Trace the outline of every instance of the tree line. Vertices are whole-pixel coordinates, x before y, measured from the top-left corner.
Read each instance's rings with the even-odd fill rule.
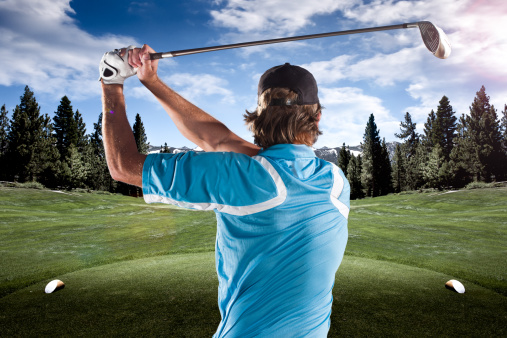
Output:
[[[396,147],[393,158],[390,159],[385,140],[381,138],[372,113],[369,117],[361,145],[362,155],[354,156],[344,144],[339,153],[338,165],[345,173],[351,186],[351,198],[375,197],[390,193],[431,188],[429,189],[462,188],[473,182],[487,182],[507,180],[507,105],[505,105],[500,119],[483,85],[473,100],[468,115],[462,114],[457,118],[448,98],[444,95],[439,103],[436,113],[433,109],[429,114],[422,134],[417,133],[416,126],[409,112],[405,113],[404,120],[400,122],[400,132],[394,135],[402,141]]]
[[[0,110],[0,180],[22,182],[38,182],[49,188],[71,189],[78,188],[116,192],[131,195],[139,195],[140,192],[138,188],[112,180],[107,167],[102,139],[102,112],[94,124],[92,133],[86,135],[86,126],[78,109],[74,112],[71,102],[66,95],[62,98],[52,120],[47,114],[42,115],[34,94],[27,85],[23,94],[20,98],[20,102],[13,111],[12,119],[8,118],[7,111],[4,104]],[[147,137],[140,115],[137,113],[133,127],[134,135],[139,152],[147,154],[148,149]]]
[[[338,164],[347,176],[351,186],[351,198],[375,197],[391,193],[428,188],[440,189],[449,188],[461,188],[472,182],[485,182],[507,180],[507,104],[503,109],[501,119],[497,115],[497,111],[490,103],[483,85],[473,101],[468,115],[463,114],[457,118],[448,98],[443,96],[436,111],[430,111],[422,134],[418,134],[410,113],[406,113],[400,124],[400,132],[394,135],[401,140],[391,157],[385,139],[381,137],[372,113],[368,119],[361,144],[362,154],[356,157],[344,143],[340,151]],[[86,126],[78,109],[74,111],[68,96],[62,98],[52,120],[47,114],[42,115],[34,94],[27,85],[10,120],[4,104],[0,110],[0,181],[38,182],[47,187],[69,189],[78,188],[116,192],[132,195],[140,195],[140,189],[112,180],[107,167],[102,139],[102,116],[101,112],[91,134],[86,134]],[[140,115],[136,113],[133,131],[138,150],[142,153],[147,154],[149,145]],[[160,152],[171,152],[166,142]]]

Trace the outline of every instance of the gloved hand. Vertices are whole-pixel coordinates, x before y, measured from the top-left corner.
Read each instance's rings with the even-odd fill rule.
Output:
[[[99,71],[100,75],[99,82],[101,78],[105,84],[123,84],[125,79],[136,74],[138,69],[129,65],[128,58],[128,54],[129,50],[136,48],[135,46],[129,46],[122,49],[126,49],[125,55],[120,56],[121,49],[117,49],[113,51],[105,53],[102,58],[99,67]]]

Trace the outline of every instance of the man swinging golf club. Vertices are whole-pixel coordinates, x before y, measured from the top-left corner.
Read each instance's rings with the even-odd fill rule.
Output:
[[[141,49],[130,47],[105,53],[100,65],[103,96],[103,138],[109,170],[114,179],[141,187],[147,203],[161,202],[201,210],[214,210],[217,218],[216,253],[216,266],[219,282],[218,298],[221,320],[214,337],[326,337],[329,329],[335,274],[342,260],[347,240],[347,220],[349,209],[349,185],[344,175],[337,166],[317,158],[311,147],[320,135],[319,124],[321,113],[316,81],[310,72],[300,67],[286,64],[271,68],[261,76],[258,88],[258,108],[245,114],[245,119],[254,136],[255,145],[240,138],[221,123],[183,98],[163,83],[157,76],[157,62],[150,59],[151,48],[145,45]],[[137,73],[139,79],[157,98],[183,135],[206,151],[202,153],[159,154],[145,155],[138,153],[131,128],[126,116],[123,89],[124,79]]]

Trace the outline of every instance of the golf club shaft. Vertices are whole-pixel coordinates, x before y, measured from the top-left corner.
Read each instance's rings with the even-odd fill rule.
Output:
[[[417,23],[405,23],[402,24],[369,28],[358,29],[325,33],[290,37],[264,40],[233,44],[217,46],[199,48],[157,53],[151,53],[150,56],[151,60],[194,54],[220,50],[237,48],[261,45],[278,43],[326,37],[363,33],[407,28],[417,27]]]

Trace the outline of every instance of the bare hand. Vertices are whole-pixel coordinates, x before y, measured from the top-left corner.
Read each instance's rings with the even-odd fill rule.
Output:
[[[149,45],[144,44],[142,48],[137,48],[129,50],[128,61],[131,66],[137,69],[137,74],[140,81],[145,85],[153,83],[158,80],[157,70],[158,66],[158,60],[152,61],[150,58],[150,54],[155,52]],[[125,50],[121,50],[121,56],[125,55]]]

